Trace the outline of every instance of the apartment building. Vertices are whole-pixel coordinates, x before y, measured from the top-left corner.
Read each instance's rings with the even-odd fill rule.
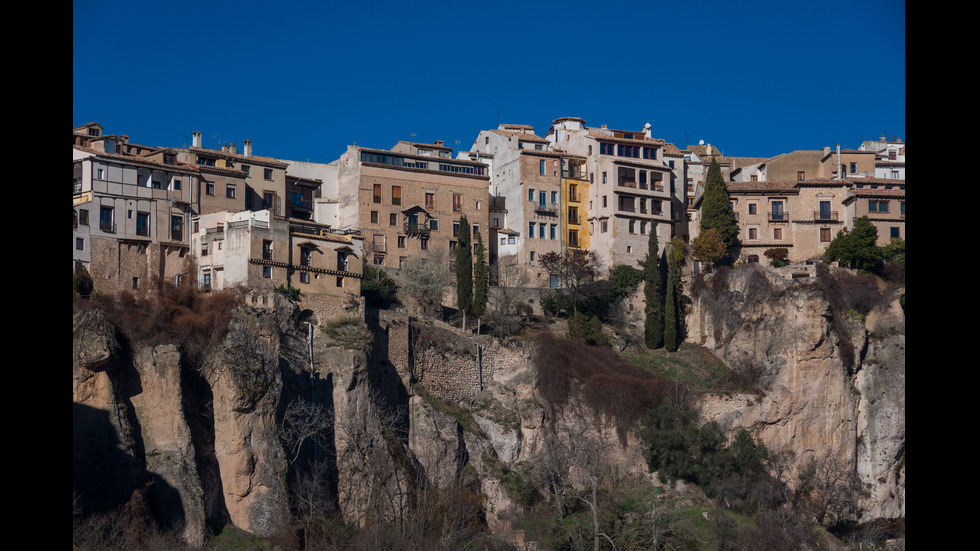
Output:
[[[225,182],[223,191],[218,185],[207,190],[219,194],[223,192],[226,199],[237,201],[240,197],[245,210],[270,210],[274,216],[286,216],[285,199],[287,195],[286,176],[287,163],[270,157],[257,156],[252,153],[252,142],[245,139],[243,152],[239,153],[235,143],[226,144],[219,150],[204,148],[202,144],[202,132],[194,131],[192,137],[192,147],[178,150],[178,161],[206,170],[224,169],[236,171],[227,173],[241,178],[244,182],[244,187],[239,187],[238,183],[230,181]]]
[[[851,194],[845,202],[848,219],[848,228],[853,227],[853,221],[863,216],[867,216],[878,231],[878,246],[884,246],[893,238],[906,239],[905,230],[905,180],[885,179],[875,179],[854,180]]]
[[[409,257],[420,256],[429,258],[440,256],[448,262],[454,252],[460,231],[480,232],[485,243],[489,237],[488,229],[490,204],[488,167],[485,163],[451,158],[451,151],[441,140],[430,144],[401,141],[389,150],[350,146],[337,162],[338,224],[339,228],[359,228],[364,238],[364,253],[366,261],[380,267],[399,269]],[[466,215],[470,228],[459,228],[459,219]]]
[[[191,249],[197,258],[198,282],[203,289],[223,289],[239,285],[262,289],[271,289],[281,285],[298,289],[305,295],[324,295],[345,299],[349,296],[359,296],[363,261],[363,241],[357,231],[336,230],[310,221],[290,220],[272,214],[270,210],[210,213],[195,218]]]
[[[603,126],[599,128],[587,127],[584,120],[576,117],[566,117],[555,120],[546,135],[553,148],[584,159],[582,173],[588,176],[588,203],[584,206],[588,216],[589,249],[595,252],[605,269],[620,264],[636,265],[646,257],[650,231],[657,231],[660,243],[665,244],[672,236],[672,198],[670,190],[670,178],[673,172],[664,159],[664,141],[652,138],[649,123],[641,131],[613,130]]]
[[[140,154],[127,153],[136,150],[127,147],[128,138],[101,135],[101,128],[93,123],[74,130],[74,135],[92,138],[75,141],[87,145],[73,145],[73,264],[82,263],[92,275],[97,291],[106,292],[140,288],[154,277],[174,279],[181,275],[188,246],[188,236],[185,230],[191,216],[201,206],[197,196],[200,178],[197,169],[177,164],[175,151],[140,148]]]

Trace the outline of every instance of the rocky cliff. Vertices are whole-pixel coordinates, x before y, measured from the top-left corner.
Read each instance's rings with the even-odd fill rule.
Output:
[[[820,270],[815,277],[793,279],[790,268],[782,273],[753,265],[712,273],[693,288],[693,301],[688,320],[688,340],[705,345],[730,367],[754,382],[760,392],[705,397],[701,406],[703,419],[717,421],[725,428],[745,427],[774,451],[790,452],[794,473],[811,464],[828,476],[843,480],[855,475],[860,482],[858,506],[852,513],[862,520],[905,517],[905,316],[898,299],[905,289],[885,287],[871,278],[862,278],[844,270],[836,274]]]

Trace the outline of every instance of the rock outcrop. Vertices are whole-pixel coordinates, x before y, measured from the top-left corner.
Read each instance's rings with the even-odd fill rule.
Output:
[[[745,427],[774,451],[791,451],[800,469],[813,460],[841,473],[857,475],[863,487],[860,520],[905,517],[904,445],[905,441],[905,343],[904,312],[898,304],[897,291],[885,289],[882,299],[866,317],[849,308],[844,297],[827,295],[840,290],[814,279],[789,280],[763,267],[750,265],[720,272],[707,277],[704,285],[697,287],[688,320],[688,339],[709,348],[731,368],[748,375],[762,389],[762,394],[740,394],[706,397],[701,404],[703,419],[718,421],[723,428]],[[831,278],[825,271],[817,277]]]

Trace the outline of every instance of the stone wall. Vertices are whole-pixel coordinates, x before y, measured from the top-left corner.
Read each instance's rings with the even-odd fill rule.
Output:
[[[417,383],[422,385],[428,392],[442,399],[458,402],[469,402],[479,394],[481,389],[481,366],[483,388],[487,385],[493,376],[499,372],[513,372],[520,366],[530,363],[528,352],[522,350],[504,347],[498,341],[482,338],[466,339],[460,336],[461,340],[471,341],[471,351],[468,355],[460,350],[449,352],[443,352],[432,350],[425,354],[420,355],[416,369]],[[479,362],[477,351],[477,342],[480,347]]]

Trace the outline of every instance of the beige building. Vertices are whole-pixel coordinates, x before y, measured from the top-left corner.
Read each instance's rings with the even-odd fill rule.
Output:
[[[191,248],[197,260],[198,282],[204,289],[223,289],[241,285],[261,289],[270,289],[281,286],[298,288],[303,295],[317,294],[343,298],[360,296],[361,275],[363,271],[363,241],[357,231],[341,231],[308,221],[288,220],[264,210],[213,213],[195,217]]]
[[[555,119],[546,136],[555,151],[560,150],[586,159],[582,172],[588,175],[589,183],[587,211],[589,232],[589,249],[597,255],[604,269],[620,264],[635,266],[646,257],[650,231],[657,231],[662,248],[670,239],[673,231],[672,200],[670,181],[673,171],[664,161],[664,141],[652,138],[649,124],[640,131],[611,130],[603,126],[599,128],[586,127],[583,119],[572,117]]]
[[[905,230],[905,180],[889,179],[865,179],[853,181],[852,192],[845,203],[849,217],[848,228],[853,227],[853,221],[866,215],[878,230],[878,246],[887,245],[892,238],[906,239]]]
[[[93,276],[96,291],[107,292],[141,288],[156,277],[174,280],[181,275],[188,247],[187,224],[200,203],[196,196],[199,186],[199,174],[195,169],[177,164],[172,154],[146,156],[123,153],[125,142],[113,136],[99,136],[97,140],[87,141],[88,146],[73,145],[73,266],[81,262]]]
[[[465,215],[470,225],[467,231],[480,232],[485,243],[489,240],[488,215],[490,209],[489,180],[486,163],[450,158],[451,150],[439,142],[428,144],[399,142],[390,150],[374,149],[352,146],[337,162],[338,228],[359,228],[364,239],[365,260],[376,266],[397,269],[409,258],[415,256],[431,257],[437,253],[449,261],[457,244],[460,218]]]

